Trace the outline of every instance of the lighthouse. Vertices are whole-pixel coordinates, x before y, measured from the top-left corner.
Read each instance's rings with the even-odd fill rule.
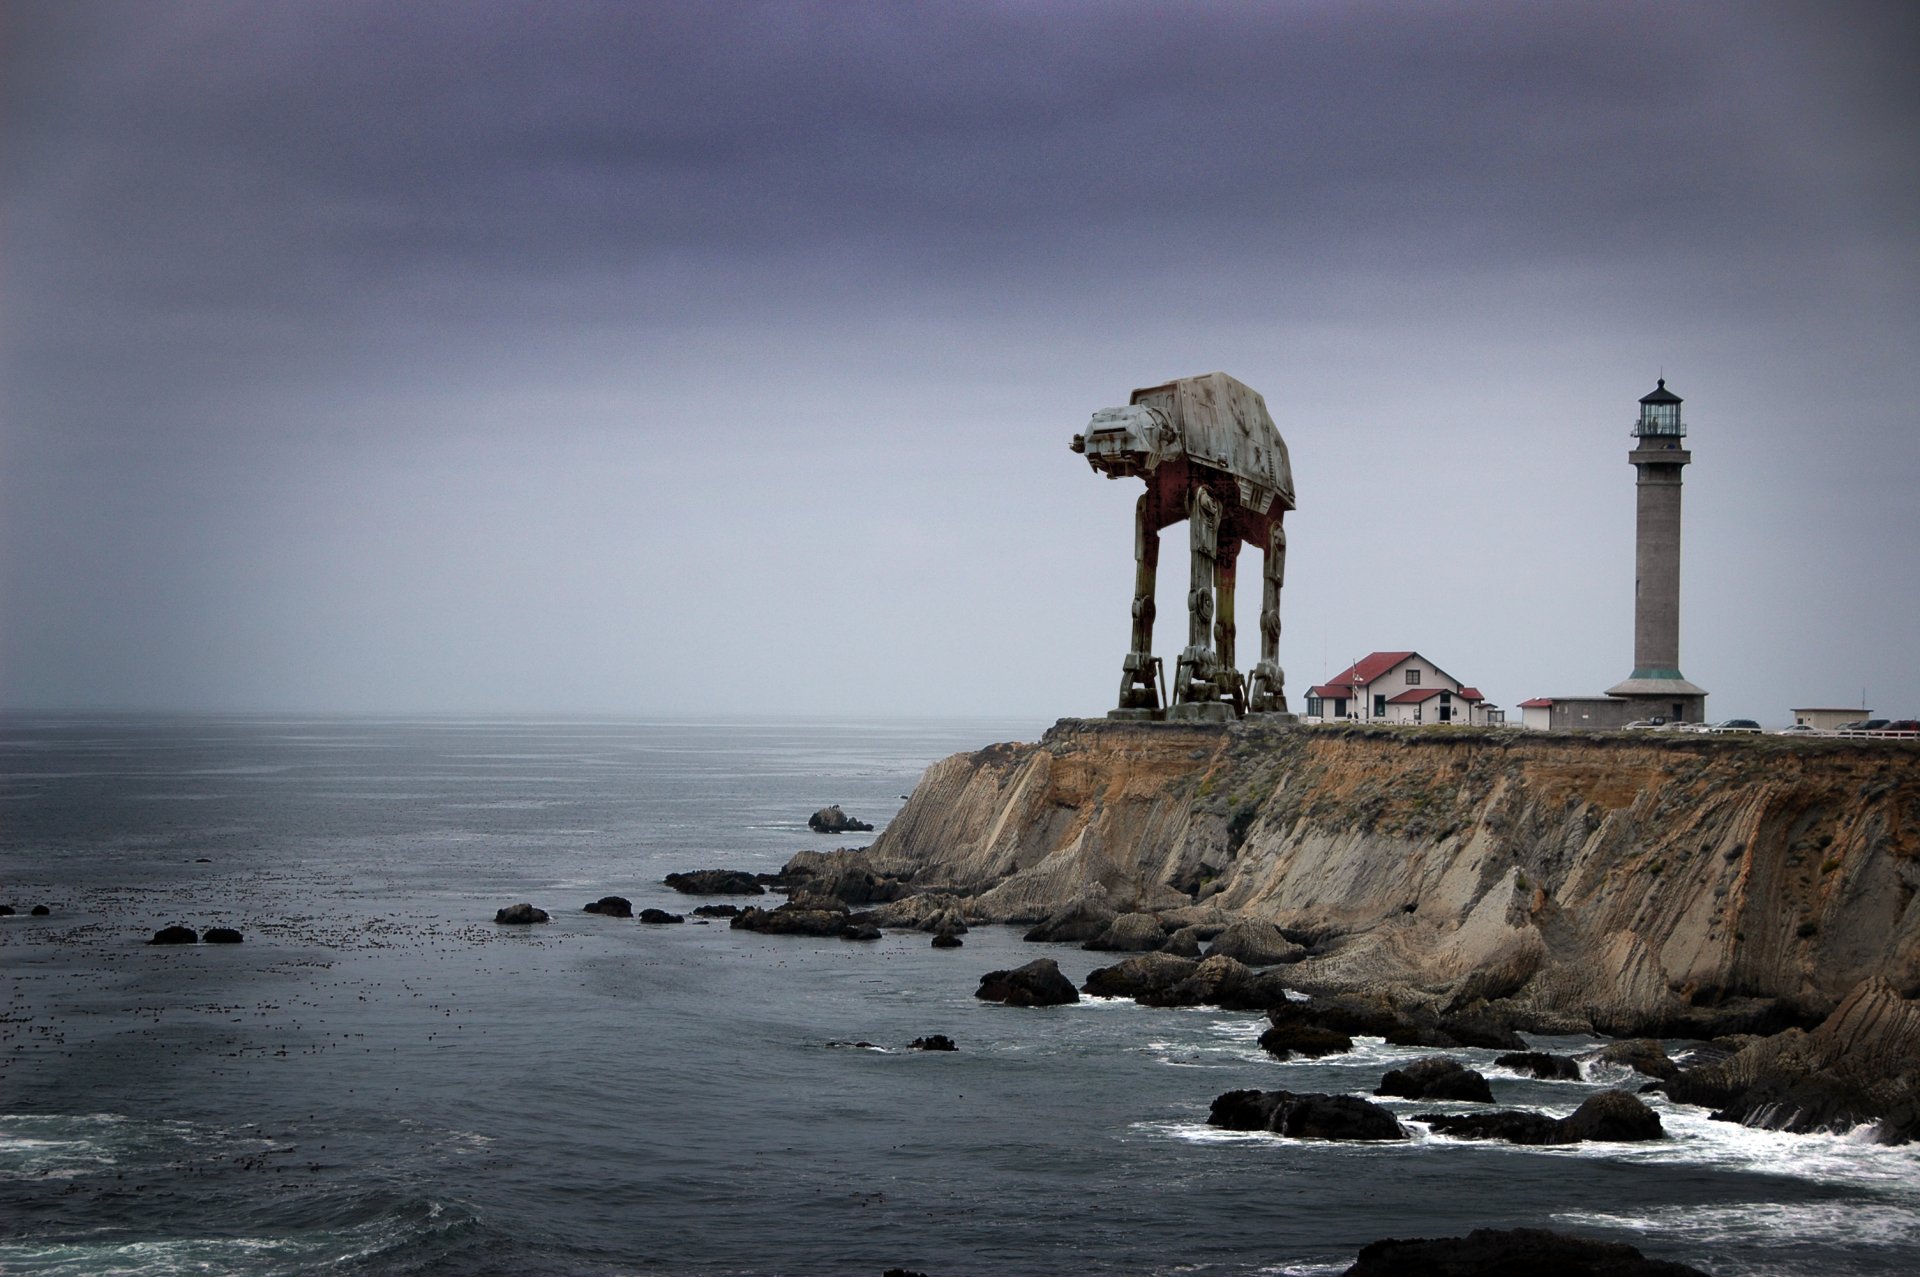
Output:
[[[1680,562],[1683,471],[1692,459],[1684,444],[1687,432],[1681,416],[1682,399],[1667,388],[1663,377],[1654,390],[1639,400],[1640,412],[1632,432],[1635,442],[1627,458],[1636,470],[1636,571],[1634,605],[1634,667],[1629,677],[1608,690],[1607,695],[1633,701],[1639,714],[1677,721],[1702,721],[1707,692],[1685,679],[1679,666]]]

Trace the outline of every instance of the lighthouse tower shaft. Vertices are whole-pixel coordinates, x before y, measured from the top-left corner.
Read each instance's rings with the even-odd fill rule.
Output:
[[[1687,432],[1680,415],[1682,399],[1667,389],[1663,378],[1654,391],[1640,400],[1640,415],[1633,429],[1637,441],[1628,458],[1636,470],[1636,574],[1634,608],[1634,667],[1628,679],[1608,690],[1608,696],[1631,700],[1641,715],[1700,722],[1705,716],[1705,691],[1686,680],[1679,669],[1680,567],[1683,470],[1692,460],[1683,443]]]
[[[1635,625],[1633,679],[1679,678],[1679,596],[1683,468],[1690,463],[1690,453],[1684,449],[1635,448],[1628,457],[1637,470]]]

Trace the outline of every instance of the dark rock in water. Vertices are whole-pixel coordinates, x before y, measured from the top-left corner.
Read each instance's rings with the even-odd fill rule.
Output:
[[[640,911],[638,918],[641,923],[659,925],[684,923],[684,916],[656,908],[646,908]]]
[[[1247,966],[1233,958],[1222,954],[1212,954],[1202,960],[1184,977],[1167,986],[1145,992],[1136,999],[1144,1005],[1159,1007],[1183,1007],[1209,1005],[1246,1009],[1259,1004],[1259,999],[1248,997],[1255,978]]]
[[[1599,1051],[1595,1058],[1599,1061],[1626,1065],[1636,1071],[1664,1081],[1673,1078],[1681,1071],[1667,1055],[1660,1043],[1652,1039],[1641,1038],[1610,1043]]]
[[[910,1044],[911,1049],[930,1051],[957,1051],[957,1046],[951,1038],[943,1034],[933,1034],[914,1039]]]
[[[834,1040],[825,1044],[829,1048],[860,1049],[878,1051],[882,1051],[886,1049],[873,1042],[862,1040]]]
[[[731,919],[730,926],[735,929],[774,934],[832,937],[842,935],[850,925],[850,915],[844,906],[815,905],[790,902],[770,911],[750,905]]]
[[[1348,1034],[1302,1021],[1293,1021],[1274,1026],[1263,1032],[1258,1041],[1259,1046],[1281,1061],[1294,1057],[1314,1058],[1351,1051],[1354,1043]]]
[[[1152,914],[1136,912],[1118,915],[1100,935],[1083,943],[1083,947],[1090,950],[1103,951],[1143,952],[1160,949],[1166,938],[1166,931]]]
[[[879,927],[866,923],[851,922],[839,933],[842,939],[853,941],[871,941],[883,938],[883,932]]]
[[[1233,958],[1249,967],[1257,967],[1297,962],[1306,956],[1307,949],[1288,940],[1273,923],[1255,919],[1241,919],[1230,924],[1213,939],[1208,950],[1209,956],[1220,955]]]
[[[1433,1056],[1420,1059],[1385,1073],[1375,1094],[1413,1099],[1454,1100],[1493,1103],[1491,1088],[1483,1075],[1448,1057]]]
[[[520,903],[497,910],[495,917],[495,923],[518,925],[549,922],[548,912],[537,908],[528,903]]]
[[[793,897],[794,901],[836,902],[851,906],[857,906],[886,903],[901,899],[909,893],[910,887],[903,880],[857,865],[850,865],[836,872],[818,875],[795,886]]]
[[[32,906],[29,916],[42,917],[50,916],[51,911],[49,907],[43,904]]]
[[[1535,1077],[1550,1080],[1580,1080],[1582,1076],[1577,1062],[1571,1057],[1534,1051],[1508,1053],[1495,1059],[1496,1065]]]
[[[1620,1090],[1607,1090],[1588,1097],[1562,1124],[1576,1141],[1637,1142],[1664,1139],[1665,1133],[1660,1117],[1636,1096]]]
[[[612,917],[629,918],[633,916],[632,902],[626,898],[610,894],[584,906],[583,911]]]
[[[963,943],[959,935],[947,930],[942,930],[933,936],[930,943],[932,948],[948,949],[961,947]]]
[[[927,1274],[901,1268],[890,1268],[883,1273],[881,1277],[927,1277]]]
[[[0,904],[0,916],[13,916],[16,911],[12,905]]]
[[[1192,974],[1199,964],[1194,960],[1157,952],[1143,954],[1091,972],[1081,988],[1091,996],[1140,998],[1145,994],[1168,987]]]
[[[1905,998],[1885,978],[1875,977],[1860,982],[1815,1030],[1789,1029],[1772,1036],[1727,1044],[1739,1048],[1729,1056],[1685,1069],[1661,1087],[1676,1101],[1714,1107],[1713,1118],[1797,1132],[1846,1131],[1871,1122],[1876,1142],[1898,1144],[1920,1139],[1920,999]]]
[[[1376,1241],[1362,1248],[1355,1263],[1345,1271],[1344,1277],[1709,1277],[1700,1270],[1680,1263],[1647,1258],[1631,1245],[1570,1236],[1539,1229],[1487,1230],[1475,1230],[1466,1237]]]
[[[837,804],[816,811],[808,819],[808,827],[815,832],[834,834],[848,832],[864,832],[873,830],[873,825],[850,816]]]
[[[1232,1130],[1269,1131],[1293,1138],[1333,1140],[1386,1141],[1406,1140],[1408,1136],[1389,1110],[1359,1097],[1283,1091],[1237,1090],[1220,1095],[1212,1102],[1208,1125]]]
[[[1424,1113],[1416,1118],[1438,1133],[1466,1139],[1495,1139],[1522,1145],[1560,1145],[1592,1140],[1612,1142],[1642,1142],[1666,1137],[1658,1115],[1635,1096],[1623,1091],[1604,1091],[1589,1097],[1575,1112],[1563,1120],[1521,1110],[1457,1116]]]
[[[1079,898],[1051,914],[1031,928],[1023,937],[1027,942],[1045,942],[1083,943],[1102,935],[1118,915],[1099,894]]]
[[[739,906],[728,904],[709,904],[696,907],[691,911],[696,917],[716,918],[731,918],[736,916],[742,911]]]
[[[208,929],[204,934],[203,938],[206,943],[213,944],[237,944],[243,942],[243,934],[236,929],[224,927],[214,927]]]
[[[155,932],[149,943],[155,945],[196,944],[200,941],[198,934],[194,929],[180,925],[171,925]]]
[[[198,857],[195,862],[204,864],[213,862],[210,857]]]
[[[974,997],[983,1000],[1001,1002],[1009,1006],[1039,1007],[1078,1002],[1080,996],[1071,983],[1061,972],[1056,961],[1042,958],[1014,969],[989,972],[983,977]]]
[[[724,894],[747,895],[765,895],[765,890],[754,873],[738,870],[714,869],[667,874],[663,881],[665,885],[682,893],[716,895]]]

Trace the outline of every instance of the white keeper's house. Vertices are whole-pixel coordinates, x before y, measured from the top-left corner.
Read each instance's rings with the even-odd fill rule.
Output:
[[[1324,684],[1310,687],[1306,702],[1306,717],[1406,724],[1454,723],[1484,725],[1504,722],[1504,713],[1486,701],[1479,689],[1465,685],[1415,651],[1373,652]]]

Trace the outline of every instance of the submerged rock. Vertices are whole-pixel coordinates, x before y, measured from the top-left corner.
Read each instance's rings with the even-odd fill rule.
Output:
[[[974,997],[983,1000],[1001,1002],[1009,1006],[1040,1007],[1073,1003],[1079,1001],[1079,994],[1060,970],[1056,960],[1043,958],[1035,960],[1015,969],[994,971],[983,976]]]
[[[692,912],[695,917],[715,918],[731,918],[736,916],[742,911],[739,906],[728,904],[708,904],[695,907]]]
[[[1090,972],[1082,987],[1083,991],[1092,996],[1140,998],[1145,994],[1168,987],[1192,974],[1199,965],[1195,960],[1151,951]]]
[[[1414,1099],[1455,1100],[1488,1103],[1494,1102],[1490,1087],[1483,1075],[1448,1057],[1433,1056],[1423,1058],[1386,1072],[1374,1094]]]
[[[612,917],[627,918],[634,916],[631,901],[621,896],[609,895],[583,906],[583,911]]]
[[[808,827],[815,832],[834,834],[848,832],[870,832],[875,826],[848,815],[840,806],[836,804],[818,810],[808,818]]]
[[[494,921],[500,924],[522,925],[549,922],[549,916],[547,912],[524,902],[499,909],[496,913]]]
[[[943,1034],[933,1034],[914,1039],[910,1044],[910,1049],[930,1051],[957,1051],[957,1046],[951,1038]]]
[[[200,941],[198,933],[192,928],[181,925],[170,925],[155,932],[149,944],[156,945],[196,944]]]
[[[1465,1237],[1376,1241],[1365,1246],[1342,1277],[1633,1277],[1709,1277],[1699,1269],[1673,1262],[1649,1259],[1631,1245],[1569,1236],[1540,1229],[1475,1230]]]
[[[931,948],[948,949],[961,947],[963,943],[959,935],[949,930],[942,930],[934,935],[930,942]]]
[[[684,916],[656,908],[645,908],[637,915],[640,923],[658,925],[685,923]]]
[[[214,927],[208,929],[204,934],[203,938],[206,943],[213,944],[237,944],[243,942],[243,934],[236,929],[225,927]]]
[[[671,873],[663,879],[664,884],[684,894],[730,895],[765,895],[765,889],[753,873],[741,870],[713,869]]]
[[[1314,1058],[1351,1051],[1354,1045],[1351,1037],[1342,1032],[1303,1021],[1291,1021],[1275,1025],[1261,1034],[1257,1045],[1281,1061],[1295,1057]]]
[[[1272,1132],[1293,1138],[1330,1140],[1395,1141],[1408,1139],[1408,1134],[1386,1108],[1355,1096],[1309,1093],[1297,1094],[1286,1091],[1238,1090],[1222,1094],[1213,1101],[1208,1120],[1209,1125],[1232,1130]]]
[[[51,912],[50,907],[44,904],[39,904],[32,907],[30,911],[30,916],[39,917],[45,917],[50,916]]]

